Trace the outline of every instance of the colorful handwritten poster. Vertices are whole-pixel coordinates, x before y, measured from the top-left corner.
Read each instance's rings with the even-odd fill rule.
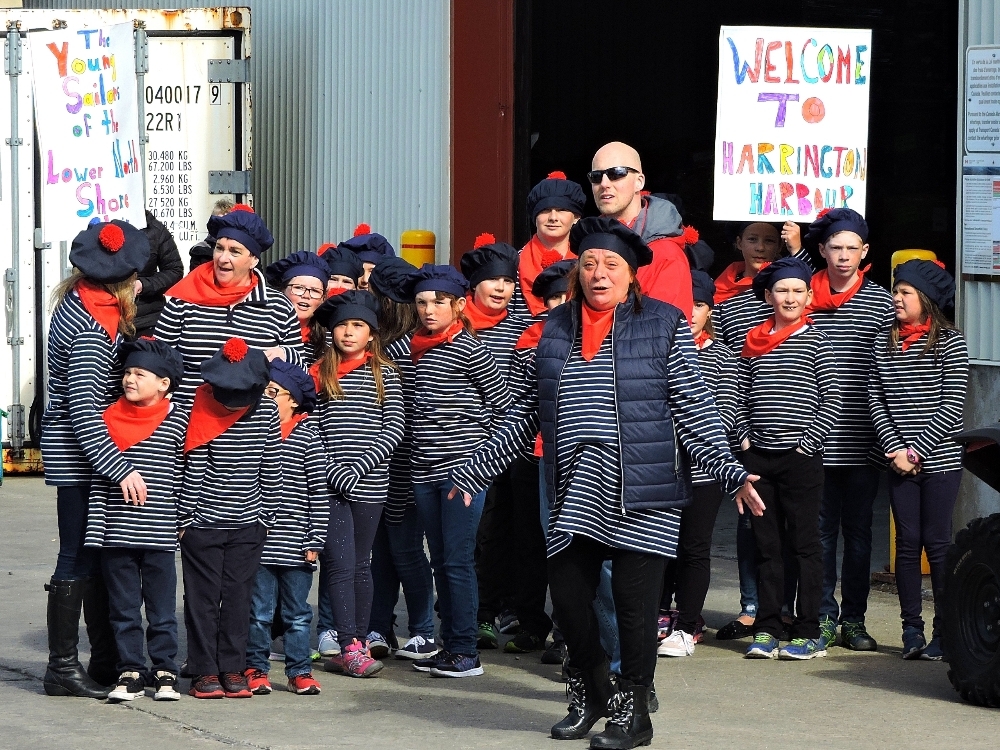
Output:
[[[864,215],[868,169],[868,125],[872,51],[871,30],[767,27],[723,27],[720,32],[718,101],[714,182],[714,216],[715,220],[783,222],[788,219],[806,224],[824,207],[849,207]]]
[[[39,145],[43,231],[46,239],[76,235],[94,220],[122,219],[140,228],[145,227],[143,176],[139,145],[138,108],[133,26],[129,23],[90,28],[35,32],[28,35],[32,62],[34,104]]]

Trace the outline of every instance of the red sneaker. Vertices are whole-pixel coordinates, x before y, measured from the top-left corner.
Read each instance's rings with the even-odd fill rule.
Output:
[[[247,668],[244,673],[248,686],[251,692],[256,695],[265,695],[272,693],[272,687],[267,673],[255,668]]]
[[[237,672],[235,673],[223,673],[220,677],[220,682],[227,698],[249,698],[253,696],[246,679],[242,673]]]
[[[225,693],[217,675],[204,675],[193,678],[189,691],[189,695],[201,699],[206,699],[223,698]]]
[[[311,672],[306,674],[294,676],[288,680],[288,691],[300,695],[315,695],[321,693],[321,685],[313,678]]]
[[[352,643],[343,650],[342,659],[342,672],[353,677],[369,677],[373,676],[383,669],[383,663],[370,657],[365,645],[354,639]]]

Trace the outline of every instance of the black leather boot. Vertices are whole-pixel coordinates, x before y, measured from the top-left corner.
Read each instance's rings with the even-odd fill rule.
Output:
[[[653,732],[647,705],[649,687],[634,684],[620,678],[618,692],[611,701],[610,708],[611,715],[605,726],[605,730],[591,738],[590,749],[595,750],[625,750],[651,744]]]
[[[110,623],[109,597],[103,576],[84,579],[83,608],[84,616],[91,652],[87,672],[92,679],[101,685],[114,686],[119,675],[118,664],[119,656],[113,630]]]
[[[45,587],[48,592],[47,615],[48,644],[50,653],[48,665],[43,681],[44,691],[51,696],[72,696],[102,699],[107,698],[109,690],[96,683],[83,668],[78,657],[79,623],[83,598],[84,582],[80,580],[72,581],[60,581],[53,578]]]
[[[614,692],[610,680],[608,665],[606,661],[588,671],[570,668],[567,683],[567,695],[570,701],[568,715],[551,729],[551,735],[554,739],[565,740],[583,739],[600,718],[608,716],[608,703]]]

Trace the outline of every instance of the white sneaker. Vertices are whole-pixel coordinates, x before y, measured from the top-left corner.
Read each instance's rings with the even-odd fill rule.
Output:
[[[157,671],[155,677],[155,686],[156,690],[153,697],[157,701],[175,701],[180,699],[180,693],[176,690],[177,680],[177,676],[167,671]]]
[[[109,693],[108,698],[113,701],[130,701],[143,696],[145,686],[143,677],[138,672],[132,671],[121,673],[113,690]]]
[[[434,638],[427,638],[417,635],[408,640],[402,648],[396,650],[395,655],[397,659],[408,659],[416,661],[431,658],[442,650],[436,644]]]
[[[339,644],[337,631],[333,630],[327,630],[320,633],[318,644],[318,651],[322,657],[332,657],[340,654],[341,650]]]
[[[657,649],[658,656],[679,657],[692,656],[695,650],[695,643],[691,635],[681,630],[674,630],[669,636],[660,643]]]

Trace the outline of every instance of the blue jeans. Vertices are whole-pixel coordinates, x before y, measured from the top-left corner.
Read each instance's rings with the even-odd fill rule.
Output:
[[[825,467],[824,494],[820,510],[819,525],[823,556],[823,587],[820,616],[843,622],[864,622],[870,589],[873,507],[879,481],[879,470],[870,466]],[[844,539],[844,551],[840,577],[842,602],[839,608],[835,593],[838,578],[837,563],[838,536],[842,528]]]
[[[610,670],[616,674],[621,674],[621,651],[617,618],[612,589],[612,560],[605,560],[602,566],[596,595],[593,606],[597,619],[601,644],[606,653],[610,655],[611,661]]]
[[[740,614],[755,618],[758,604],[757,583],[756,540],[750,522],[750,513],[745,513],[738,518],[736,536],[741,609]]]
[[[478,654],[477,645],[478,582],[476,577],[474,556],[477,532],[485,500],[485,492],[474,495],[470,507],[465,506],[460,495],[449,501],[447,497],[454,485],[449,479],[440,481],[414,484],[414,497],[426,534],[437,591],[440,612],[443,647],[452,653],[472,656]]]
[[[312,617],[312,609],[307,600],[312,585],[313,573],[306,568],[269,565],[258,566],[251,605],[250,624],[247,657],[248,666],[266,673],[270,670],[269,658],[272,620],[280,597],[281,618],[286,626],[283,638],[285,657],[285,673],[288,678],[311,673],[310,629]]]
[[[401,583],[405,599],[410,637],[419,635],[425,638],[434,638],[433,608],[433,578],[430,564],[424,551],[424,531],[417,508],[412,505],[405,509],[402,521],[399,525],[387,525],[383,516],[373,544],[371,568],[374,591],[371,614],[368,629],[386,636],[392,630],[394,609],[397,603]]]

